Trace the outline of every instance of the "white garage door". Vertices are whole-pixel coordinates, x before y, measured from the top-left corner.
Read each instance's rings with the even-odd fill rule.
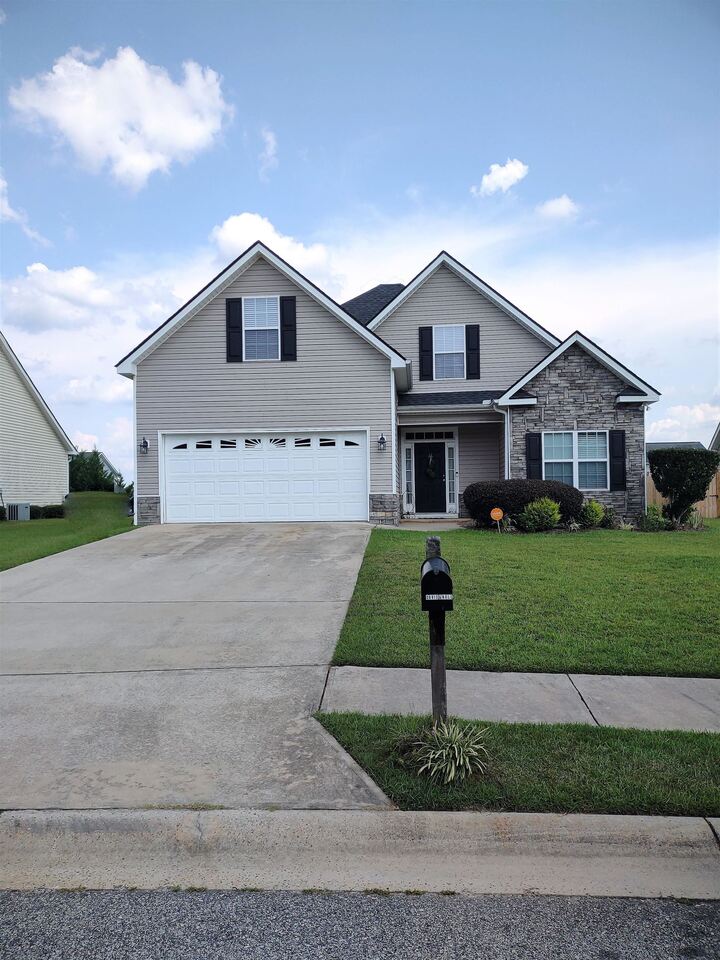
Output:
[[[364,432],[336,433],[307,433],[276,431],[269,433],[166,435],[164,439],[164,518],[166,522],[218,522],[336,520],[368,520],[367,438]]]

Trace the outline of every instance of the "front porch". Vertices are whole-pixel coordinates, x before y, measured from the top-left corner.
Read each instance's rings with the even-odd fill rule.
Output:
[[[467,516],[462,503],[462,491],[474,481],[503,479],[506,475],[504,415],[488,412],[469,414],[448,411],[436,418],[413,411],[411,415],[401,411],[398,432],[399,472],[402,518],[428,520],[457,519]]]

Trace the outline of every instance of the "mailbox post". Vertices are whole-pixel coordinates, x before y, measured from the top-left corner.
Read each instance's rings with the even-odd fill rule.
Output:
[[[431,661],[432,709],[434,724],[447,719],[447,702],[445,652],[445,612],[453,609],[453,589],[449,566],[441,556],[439,539],[434,537],[427,540],[426,551],[426,558],[421,567],[421,609],[428,612]]]

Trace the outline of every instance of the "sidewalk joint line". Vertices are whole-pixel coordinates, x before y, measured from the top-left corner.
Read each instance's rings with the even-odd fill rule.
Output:
[[[296,668],[325,667],[327,662],[320,663],[282,664],[239,665],[215,666],[169,667],[131,669],[98,670],[80,671],[59,671],[31,673],[1,673],[0,678],[5,677],[17,678],[71,676],[155,673],[211,671],[234,670],[251,670],[255,669],[270,670],[276,669],[285,670]]]
[[[320,698],[316,712],[320,712],[322,708],[323,701],[326,691],[329,680],[329,675],[333,665],[330,662],[327,669],[325,680]]]
[[[572,676],[568,673],[566,675],[575,690],[580,698],[583,704],[587,710],[595,724],[599,727],[601,725],[595,716],[593,712],[585,699],[583,695],[573,680]]]

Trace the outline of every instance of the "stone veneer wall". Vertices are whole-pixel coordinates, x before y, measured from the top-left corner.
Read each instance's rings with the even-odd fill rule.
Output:
[[[160,524],[160,497],[137,497],[137,521],[138,525]]]
[[[370,494],[370,522],[392,525],[398,525],[400,517],[400,496],[391,494]],[[137,519],[138,525],[160,524],[160,497],[138,497],[137,504]]]
[[[401,502],[400,496],[396,494],[371,494],[369,498],[370,502],[370,522],[388,525],[398,525],[400,520]]]
[[[626,384],[577,345],[573,346],[539,374],[523,388],[537,398],[537,406],[511,408],[510,474],[514,478],[526,478],[526,458],[525,435],[527,431],[621,429],[625,431],[626,445],[626,471],[627,489],[623,491],[589,493],[591,497],[614,509],[619,516],[636,517],[645,509],[645,447],[644,410],[642,404],[616,404],[615,397],[626,389]]]

